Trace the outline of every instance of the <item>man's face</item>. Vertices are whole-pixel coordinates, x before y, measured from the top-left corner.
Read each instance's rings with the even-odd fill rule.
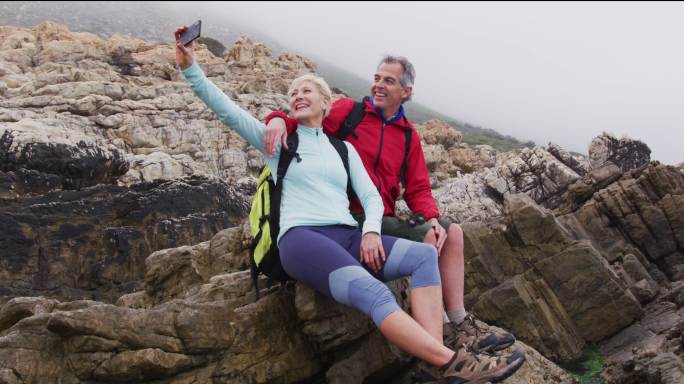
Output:
[[[402,88],[400,80],[403,73],[403,69],[400,63],[383,63],[378,68],[374,76],[374,80],[371,89],[371,93],[375,106],[384,111],[398,109],[404,99],[410,96],[413,87]]]

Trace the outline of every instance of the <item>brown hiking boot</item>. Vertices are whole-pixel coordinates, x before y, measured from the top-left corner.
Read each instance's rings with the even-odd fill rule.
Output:
[[[524,354],[518,350],[506,356],[500,356],[476,353],[469,347],[458,349],[450,361],[440,369],[422,361],[417,365],[416,369],[412,374],[413,383],[428,384],[478,384],[490,382],[495,383],[501,382],[516,372],[526,360]]]
[[[512,334],[508,333],[503,334],[487,333],[477,325],[473,316],[469,314],[461,324],[449,323],[444,324],[444,344],[448,347],[454,350],[458,350],[463,346],[471,345],[473,350],[477,352],[482,352],[491,353],[502,350],[512,345],[516,340]]]
[[[440,381],[436,381],[437,383],[458,384],[483,384],[488,382],[495,383],[501,382],[516,372],[522,365],[525,361],[525,355],[518,350],[506,356],[494,356],[475,353],[470,347],[458,349],[452,358],[441,370],[441,374]]]

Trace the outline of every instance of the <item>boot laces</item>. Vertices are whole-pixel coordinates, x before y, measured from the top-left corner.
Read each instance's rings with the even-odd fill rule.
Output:
[[[480,336],[484,333],[482,328],[478,326],[473,316],[469,314],[464,320],[464,324],[466,322],[471,326],[474,331],[474,335],[471,335],[467,330],[463,329],[460,331],[468,335],[476,337],[473,340],[465,346],[468,350],[475,354],[480,354],[487,355],[491,357],[497,356],[495,352],[491,350],[479,350],[475,345]],[[479,359],[476,356],[476,358],[479,363]]]
[[[473,346],[472,344],[468,344],[464,346],[466,352],[471,354],[475,360],[479,363],[480,363],[480,359],[478,355],[479,353]]]
[[[474,329],[475,333],[475,335],[474,336],[478,337],[481,335],[482,331],[478,325],[477,324],[473,316],[472,315],[468,315],[464,320],[464,322],[468,322],[469,325]]]

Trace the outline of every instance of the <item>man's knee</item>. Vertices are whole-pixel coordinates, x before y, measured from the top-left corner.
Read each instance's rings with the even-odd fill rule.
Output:
[[[455,242],[461,244],[463,244],[463,231],[460,225],[455,223],[451,223],[448,228],[447,242],[448,241]]]

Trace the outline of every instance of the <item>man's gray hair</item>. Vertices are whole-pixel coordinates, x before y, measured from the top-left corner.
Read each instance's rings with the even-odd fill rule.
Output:
[[[397,56],[388,54],[383,57],[378,65],[378,67],[383,64],[392,64],[397,63],[401,65],[403,69],[403,73],[401,77],[400,82],[402,88],[413,87],[414,82],[416,74],[415,69],[413,65],[406,57],[402,56]],[[403,101],[409,101],[412,95]]]

